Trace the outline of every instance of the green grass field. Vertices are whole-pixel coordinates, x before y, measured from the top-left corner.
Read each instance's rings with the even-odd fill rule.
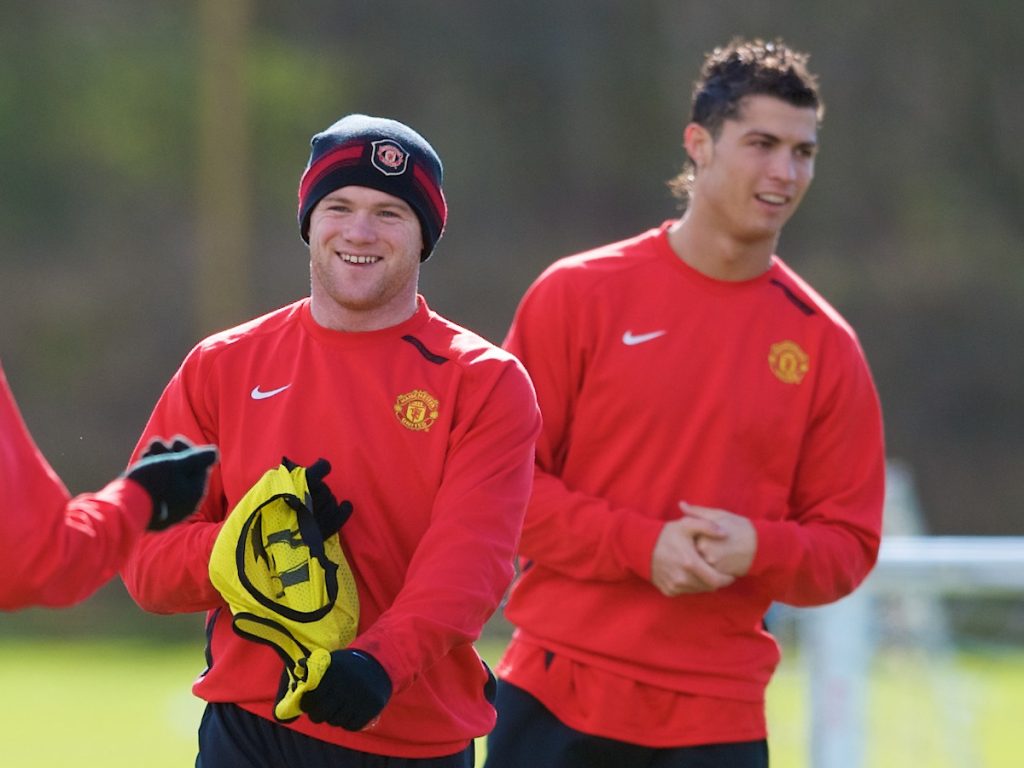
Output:
[[[194,765],[195,735],[203,704],[190,695],[191,680],[203,667],[201,639],[192,645],[164,645],[124,640],[0,639],[0,673],[4,694],[0,699],[0,718],[5,736],[0,757],[2,766],[114,768],[143,765],[149,768],[177,768]],[[867,758],[871,768],[911,765],[932,768],[1017,768],[1024,763],[1019,721],[1024,695],[1024,653],[961,653],[947,665],[901,653],[881,655],[873,668],[869,702]],[[795,659],[782,665],[769,690],[770,745],[774,767],[805,768],[807,708],[802,670]],[[481,653],[492,661],[501,653],[501,640],[481,643]]]

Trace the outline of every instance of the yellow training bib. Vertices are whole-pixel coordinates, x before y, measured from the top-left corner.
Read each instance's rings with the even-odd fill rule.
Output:
[[[293,720],[301,714],[299,704],[302,694],[317,687],[330,662],[330,651],[346,647],[356,636],[359,613],[356,585],[336,532],[324,539],[314,519],[305,466],[290,470],[282,465],[266,472],[231,511],[215,542],[209,565],[210,580],[227,602],[233,614],[233,628],[242,637],[274,647],[286,665],[274,712],[279,721]]]

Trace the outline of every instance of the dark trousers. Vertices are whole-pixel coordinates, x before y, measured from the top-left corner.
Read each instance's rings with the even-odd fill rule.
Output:
[[[313,738],[252,714],[232,704],[209,703],[204,712],[199,729],[199,752],[195,764],[196,768],[324,768],[474,768],[474,749],[472,743],[464,752],[444,757],[419,759],[390,757],[357,751]]]
[[[765,740],[671,748],[651,748],[581,733],[563,724],[532,695],[503,681],[499,681],[496,703],[498,714],[497,725],[488,738],[486,768],[768,768],[768,748]]]

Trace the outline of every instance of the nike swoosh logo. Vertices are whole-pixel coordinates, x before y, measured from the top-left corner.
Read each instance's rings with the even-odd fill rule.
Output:
[[[634,334],[630,331],[627,331],[623,334],[622,341],[625,345],[630,346],[638,345],[665,335],[667,332],[665,329],[641,334]]]
[[[250,395],[253,400],[260,400],[272,397],[289,388],[291,384],[288,384],[272,390],[262,391],[258,385],[253,388]]]

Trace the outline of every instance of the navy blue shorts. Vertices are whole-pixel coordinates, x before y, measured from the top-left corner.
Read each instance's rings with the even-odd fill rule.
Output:
[[[650,768],[768,768],[768,750],[766,740],[672,748],[652,748],[582,733],[563,724],[539,701],[524,690],[499,680],[496,703],[498,714],[497,725],[488,738],[485,768]]]
[[[199,729],[199,752],[195,764],[196,768],[337,768],[474,768],[474,749],[472,743],[465,751],[444,757],[419,759],[391,757],[362,752],[313,738],[252,714],[233,704],[209,703],[205,709]]]

